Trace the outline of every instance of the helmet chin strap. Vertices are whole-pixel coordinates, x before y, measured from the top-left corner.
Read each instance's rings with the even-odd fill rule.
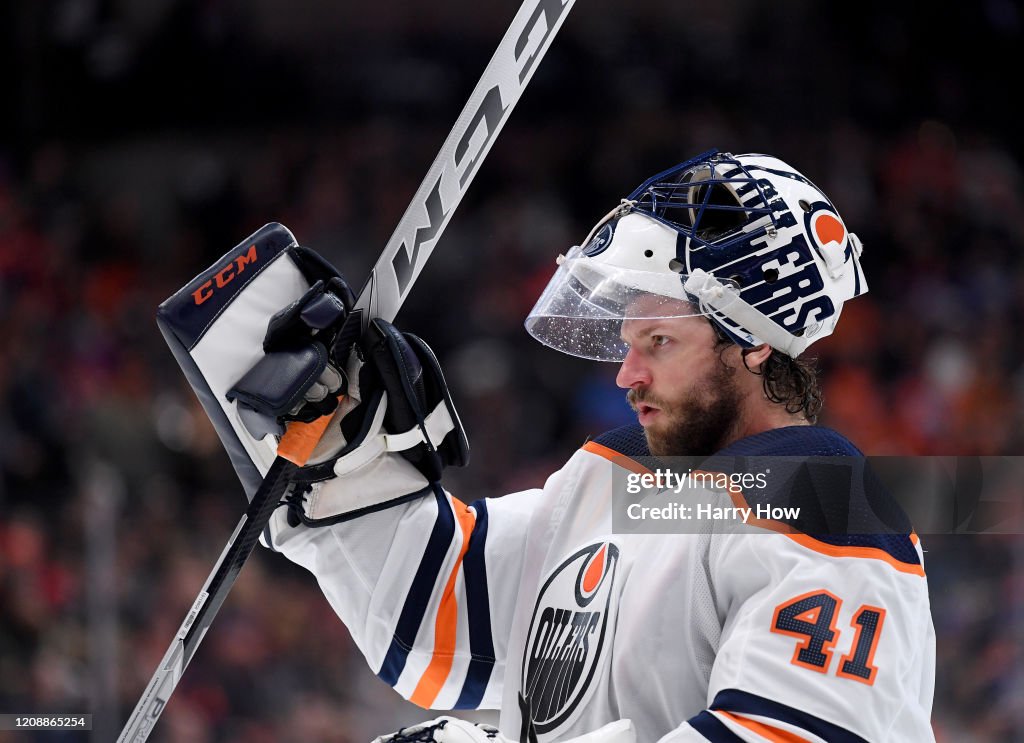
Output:
[[[698,298],[700,304],[711,308],[741,325],[762,341],[794,358],[804,351],[812,341],[812,334],[806,334],[802,337],[793,335],[766,317],[751,305],[739,297],[735,289],[721,282],[713,275],[702,269],[694,269],[689,275],[684,284],[685,291]]]

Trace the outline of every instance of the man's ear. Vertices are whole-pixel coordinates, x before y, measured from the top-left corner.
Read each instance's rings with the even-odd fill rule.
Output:
[[[762,373],[761,366],[770,356],[773,350],[771,346],[766,343],[754,347],[741,350],[741,354],[744,365],[748,371],[759,375]]]

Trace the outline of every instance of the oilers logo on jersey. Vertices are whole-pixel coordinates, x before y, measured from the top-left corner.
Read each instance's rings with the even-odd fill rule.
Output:
[[[619,564],[619,548],[611,542],[601,541],[580,548],[555,568],[543,584],[534,609],[524,653],[519,701],[523,724],[522,741],[534,741],[537,735],[553,734],[571,722],[588,697],[595,673],[606,661],[608,627],[614,624],[614,615],[617,605],[616,580]]]

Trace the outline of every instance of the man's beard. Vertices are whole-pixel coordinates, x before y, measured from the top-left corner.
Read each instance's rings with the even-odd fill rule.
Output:
[[[737,424],[741,409],[741,395],[733,377],[734,370],[723,365],[717,365],[713,371],[681,400],[670,401],[647,393],[644,389],[627,391],[627,400],[635,411],[638,403],[645,402],[660,409],[662,420],[644,430],[650,452],[655,456],[707,456],[715,453],[727,443],[728,436]]]

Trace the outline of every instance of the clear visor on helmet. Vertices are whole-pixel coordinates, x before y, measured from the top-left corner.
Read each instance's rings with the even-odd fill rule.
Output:
[[[688,275],[681,273],[644,271],[602,263],[600,257],[588,257],[576,246],[560,263],[559,267],[528,316],[524,326],[532,336],[546,345],[573,356],[600,361],[622,361],[628,352],[633,335],[652,324],[648,321],[669,320],[706,315],[711,313],[683,289]],[[720,310],[737,293],[730,287],[726,287],[726,296],[715,303]]]

